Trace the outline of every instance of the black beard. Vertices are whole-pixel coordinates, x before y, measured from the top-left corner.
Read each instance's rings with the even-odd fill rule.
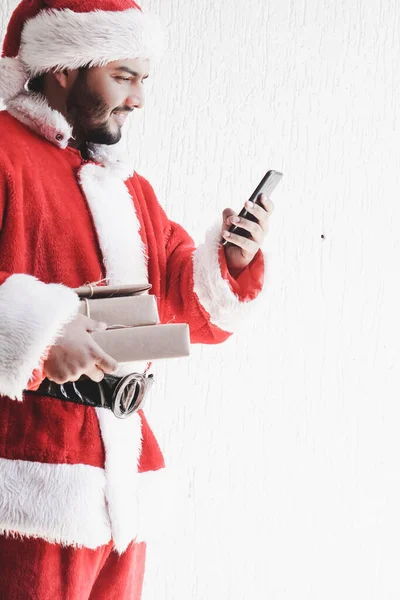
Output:
[[[73,126],[74,136],[80,144],[85,145],[89,143],[111,145],[118,143],[122,136],[121,129],[112,132],[108,124],[109,112],[109,108],[105,103],[101,96],[91,91],[86,82],[86,74],[85,70],[81,70],[68,96],[66,103],[68,121]],[[93,123],[99,123],[94,126]]]

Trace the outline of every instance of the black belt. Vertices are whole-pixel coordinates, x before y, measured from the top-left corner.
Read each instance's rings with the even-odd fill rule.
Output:
[[[97,383],[88,378],[82,378],[75,382],[70,382],[63,384],[57,384],[46,378],[35,392],[29,392],[38,395],[51,397],[93,407],[99,407],[110,409],[117,418],[124,419],[136,412],[143,407],[148,390],[154,382],[154,378],[152,374],[133,373],[122,378],[106,374],[101,382]]]

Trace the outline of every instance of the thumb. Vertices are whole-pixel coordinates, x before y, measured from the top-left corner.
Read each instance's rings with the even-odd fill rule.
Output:
[[[229,208],[225,208],[223,212],[223,220],[225,224],[227,224],[226,222],[229,217],[233,215],[236,215],[236,213],[233,209]]]

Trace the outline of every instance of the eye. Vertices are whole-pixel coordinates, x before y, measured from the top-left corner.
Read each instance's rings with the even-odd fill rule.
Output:
[[[115,78],[119,81],[131,82],[131,78],[121,77],[123,76],[118,76]]]

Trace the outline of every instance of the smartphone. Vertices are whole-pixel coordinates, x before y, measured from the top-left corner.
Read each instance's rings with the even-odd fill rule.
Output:
[[[265,194],[268,199],[284,175],[277,171],[269,170],[262,179],[250,197],[249,200],[261,206],[260,197],[261,194]],[[229,231],[250,239],[251,235],[249,231],[235,225],[232,225],[229,229]],[[239,216],[258,223],[258,219],[244,208],[239,214]],[[223,246],[230,244],[233,245],[230,241],[223,238],[221,242]]]

